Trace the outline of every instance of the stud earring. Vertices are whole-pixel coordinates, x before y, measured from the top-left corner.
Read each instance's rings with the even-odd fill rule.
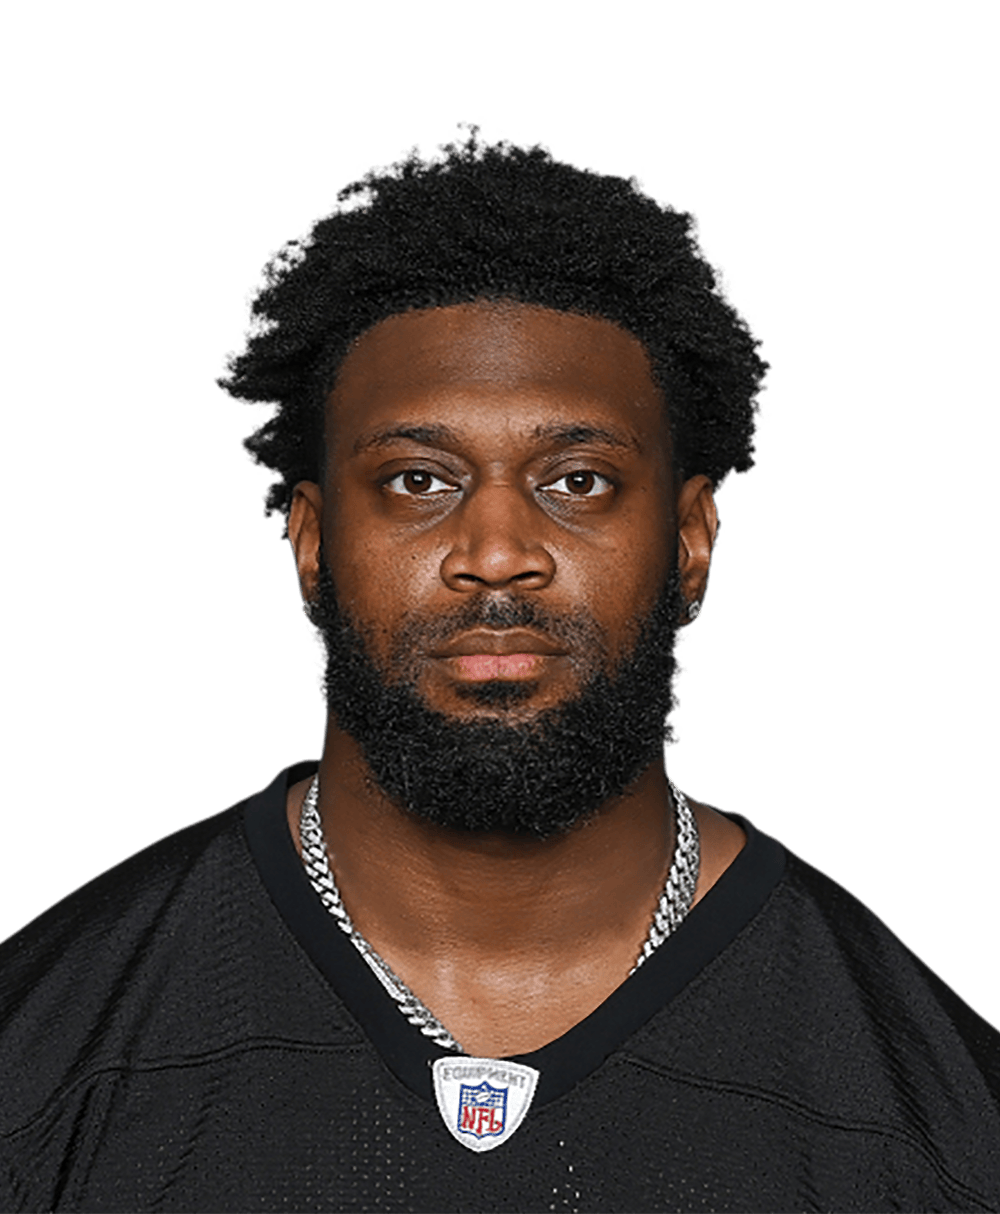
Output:
[[[688,603],[686,613],[688,621],[693,621],[699,615],[701,608],[701,600],[694,600]]]

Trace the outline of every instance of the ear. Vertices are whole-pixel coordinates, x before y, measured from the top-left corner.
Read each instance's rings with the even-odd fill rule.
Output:
[[[688,606],[687,612],[682,622],[687,623],[694,619],[700,609],[706,590],[712,551],[718,527],[718,518],[715,506],[711,481],[703,474],[686,481],[680,491],[677,509],[678,531],[678,562],[683,593]]]
[[[308,604],[314,599],[318,579],[321,544],[322,492],[318,485],[312,482],[302,481],[295,485],[288,520],[288,534],[294,553],[303,600]]]

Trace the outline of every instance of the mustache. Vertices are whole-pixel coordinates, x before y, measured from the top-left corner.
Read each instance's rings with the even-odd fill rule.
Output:
[[[587,652],[591,657],[604,658],[607,649],[604,631],[587,611],[581,610],[568,613],[556,613],[531,599],[493,593],[469,597],[468,601],[445,611],[411,613],[403,619],[393,645],[393,658],[401,660],[437,647],[463,632],[479,628],[498,630],[529,628],[565,645],[572,653]]]

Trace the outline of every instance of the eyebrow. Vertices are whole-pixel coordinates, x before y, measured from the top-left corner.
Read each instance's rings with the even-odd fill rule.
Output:
[[[636,437],[628,432],[582,423],[553,423],[537,426],[532,433],[534,438],[560,447],[590,443],[598,443],[625,450],[640,451],[640,445]],[[382,427],[361,436],[356,440],[353,450],[355,455],[370,450],[388,446],[397,441],[406,440],[425,446],[447,448],[460,445],[461,439],[456,431],[443,424],[428,425],[403,425]]]
[[[446,448],[458,445],[460,441],[458,434],[447,425],[406,425],[382,427],[358,437],[353,449],[355,455],[368,450],[387,446],[401,440],[408,440],[421,445]]]
[[[598,443],[622,449],[636,451],[640,450],[640,444],[635,436],[626,431],[595,426],[586,423],[564,424],[553,424],[537,426],[533,433],[536,438],[550,442],[554,445],[572,445],[590,443]]]

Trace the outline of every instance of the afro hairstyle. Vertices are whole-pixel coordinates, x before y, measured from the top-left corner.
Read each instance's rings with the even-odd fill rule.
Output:
[[[252,304],[253,327],[243,352],[232,356],[220,385],[236,398],[277,404],[277,412],[244,442],[254,459],[280,476],[267,493],[266,510],[288,512],[296,482],[322,480],[324,409],[342,361],[359,335],[393,314],[469,302],[506,300],[606,319],[632,333],[645,347],[668,409],[677,471],[684,477],[705,474],[716,486],[730,470],[744,471],[752,465],[755,399],[767,368],[744,321],[725,300],[694,238],[692,216],[660,205],[640,191],[636,182],[583,170],[554,160],[544,148],[480,144],[475,127],[462,144],[445,144],[438,159],[423,161],[415,152],[388,170],[375,170],[338,193],[339,210],[316,223],[308,238],[285,245],[265,268],[265,283]]]

